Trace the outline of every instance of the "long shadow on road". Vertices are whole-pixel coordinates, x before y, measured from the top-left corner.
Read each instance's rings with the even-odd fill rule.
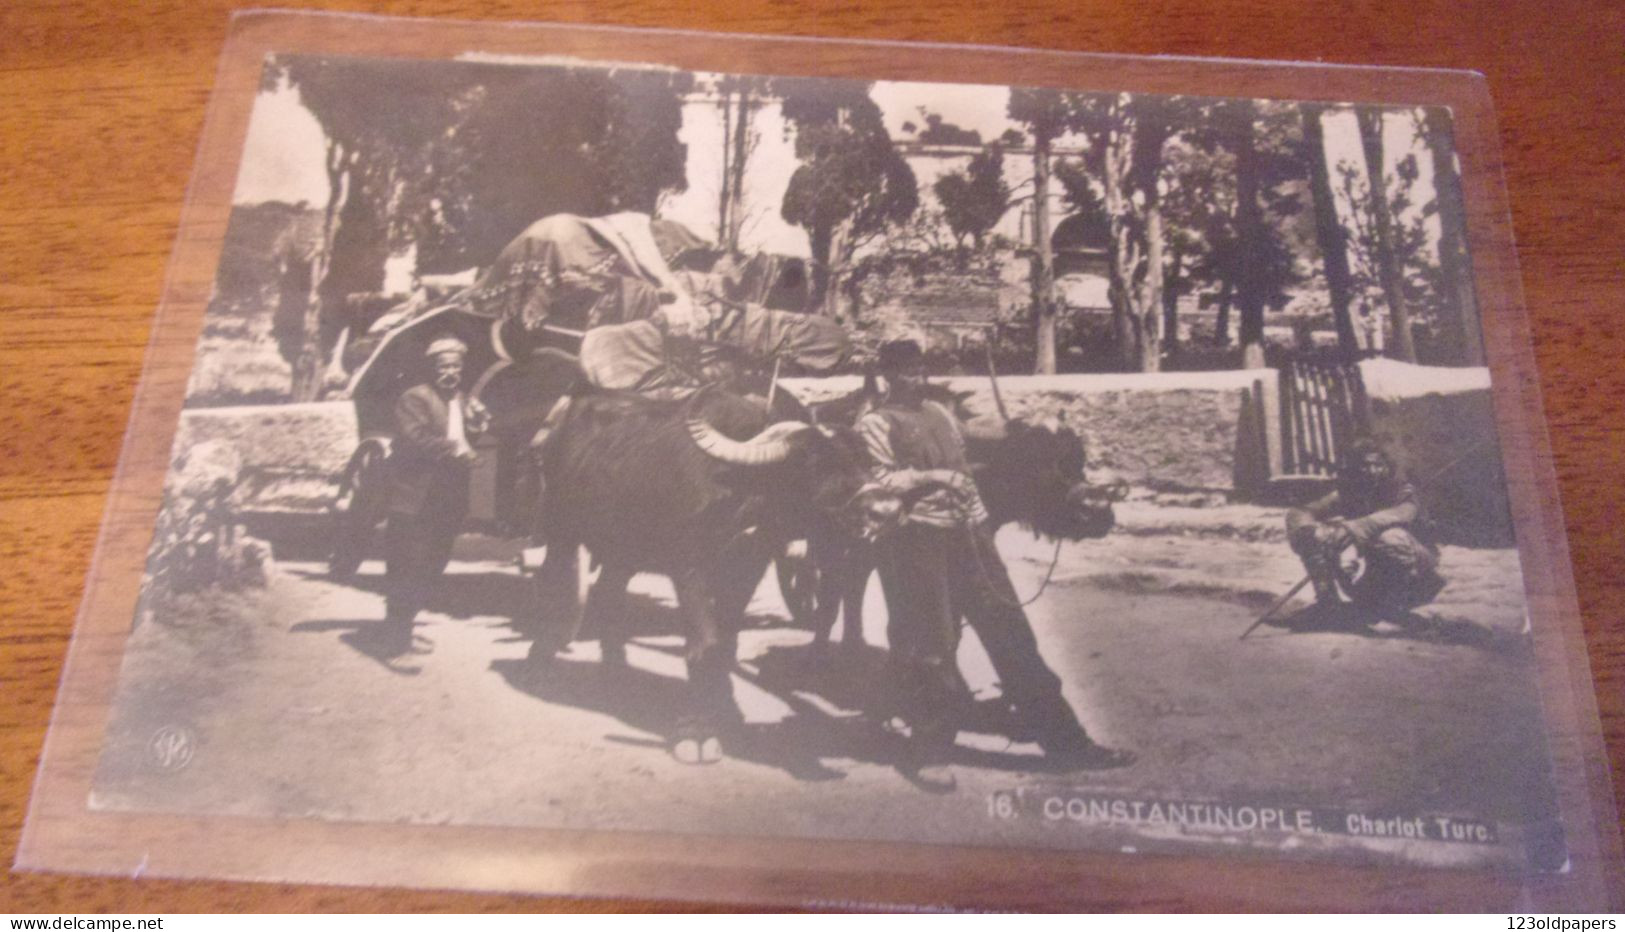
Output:
[[[904,738],[885,728],[885,652],[868,645],[852,648],[801,644],[768,646],[734,673],[785,704],[793,714],[775,723],[746,723],[727,734],[723,748],[729,757],[778,769],[797,779],[808,781],[839,779],[845,774],[824,762],[846,760],[895,768],[903,758]],[[554,658],[541,664],[521,659],[498,659],[490,665],[515,690],[542,701],[608,715],[645,734],[672,735],[681,712],[692,704],[686,680],[634,668],[614,671],[595,662]],[[426,610],[462,620],[481,617],[508,618],[515,635],[504,640],[528,640],[535,632],[525,611],[530,595],[524,578],[508,572],[478,571],[447,574],[437,586]],[[409,661],[416,648],[406,649],[391,641],[381,619],[334,619],[300,621],[290,630],[303,633],[340,632],[339,640],[394,673],[413,676],[420,670]],[[643,648],[681,657],[681,649],[652,644],[645,639],[683,634],[681,615],[669,602],[632,591],[621,602],[624,630]],[[1031,755],[994,752],[956,746],[951,763],[995,770],[1025,772],[1045,769],[1042,760]],[[343,584],[382,597],[387,589],[384,575],[372,573],[353,576]],[[782,626],[784,620],[768,614],[745,618],[745,631]],[[579,637],[590,640],[598,634],[589,616]],[[610,738],[624,744],[665,744],[632,737]],[[321,572],[293,570],[307,579],[327,579]]]
[[[490,572],[448,574],[437,584],[425,610],[460,620],[492,616],[508,616],[526,595],[521,578],[511,573]],[[339,640],[364,657],[378,663],[391,673],[406,676],[418,675],[422,669],[410,660],[427,646],[427,641],[415,635],[410,644],[404,644],[385,621],[383,605],[379,603],[374,618],[322,618],[305,620],[292,625],[289,630],[294,633],[321,633],[339,631]],[[382,573],[358,574],[338,583],[319,571],[293,569],[290,574],[307,580],[319,580],[384,597],[387,593],[387,579]]]
[[[773,647],[753,661],[756,672],[736,666],[735,674],[782,701],[793,714],[775,723],[744,723],[724,737],[724,751],[730,758],[777,769],[798,780],[809,782],[840,779],[846,774],[825,761],[845,761],[889,767],[899,766],[906,739],[886,729],[873,716],[832,714],[807,697],[814,694],[833,707],[862,707],[863,694],[874,692],[810,645]],[[608,715],[639,731],[659,735],[673,734],[680,711],[692,705],[686,681],[635,668],[612,669],[595,662],[558,658],[539,664],[519,659],[494,661],[491,666],[514,689],[542,701]],[[988,751],[956,746],[950,763],[996,770],[1024,772],[1044,769],[1041,759],[1028,755]],[[645,739],[608,738],[623,744],[656,744]],[[644,643],[644,649],[668,650]],[[866,666],[880,667],[869,657]]]
[[[410,645],[402,644],[386,622],[380,619],[314,619],[294,624],[289,630],[294,633],[323,633],[340,630],[339,640],[363,656],[380,664],[391,673],[406,676],[416,676],[422,669],[406,660],[420,651],[419,643],[424,640],[416,635]]]
[[[1378,640],[1391,639],[1452,646],[1469,647],[1492,652],[1510,652],[1526,648],[1527,639],[1522,632],[1499,631],[1470,621],[1443,616],[1413,612],[1395,612],[1379,616],[1351,605],[1331,606],[1312,605],[1270,620],[1267,626],[1295,634],[1322,632],[1347,634]]]
[[[425,610],[461,620],[488,616],[511,617],[523,611],[529,595],[525,579],[513,572],[482,571],[447,573],[435,585]],[[311,580],[319,580],[370,593],[382,598],[387,595],[387,578],[381,573],[359,573],[340,582],[317,571],[294,569],[292,575]]]
[[[1472,619],[1453,616],[1434,604],[1414,610],[1379,615],[1347,603],[1331,609],[1298,601],[1280,610],[1264,626],[1286,634],[1341,633],[1372,639],[1388,639],[1473,648],[1493,652],[1517,651],[1526,647],[1527,639],[1521,631],[1498,629]],[[1226,602],[1260,613],[1273,604],[1278,596],[1266,591],[1237,589],[1225,586],[1195,582],[1166,583],[1154,574],[1139,572],[1094,575],[1086,581],[1095,588],[1132,595],[1160,595]]]
[[[517,659],[493,661],[491,667],[515,690],[545,702],[609,715],[640,732],[668,736],[675,731],[681,711],[692,705],[686,681],[634,668],[610,669],[598,663],[557,658],[542,664]],[[797,779],[810,781],[838,779],[844,774],[822,764],[820,749],[828,741],[808,741],[807,723],[795,717],[772,725],[747,724],[730,730],[725,739],[725,750],[729,757],[779,769]],[[609,736],[608,740],[627,745],[647,744],[665,754],[665,741],[651,742],[636,738]],[[837,724],[832,720],[824,720],[819,726]]]

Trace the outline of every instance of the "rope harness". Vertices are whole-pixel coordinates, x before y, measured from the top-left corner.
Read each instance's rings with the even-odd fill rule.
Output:
[[[1023,609],[1037,601],[1049,587],[1057,567],[1063,542],[1062,538],[1056,537],[1049,566],[1039,587],[1029,598],[1021,599],[1018,593],[1014,599],[1006,597],[999,592],[993,574],[982,559],[981,548],[976,538],[978,531],[966,514],[960,524],[960,531],[966,535],[978,572],[982,578],[986,592],[995,600],[1009,607]]]
[[[1013,608],[1024,609],[1038,600],[1051,584],[1056,570],[1064,541],[1056,537],[1049,565],[1038,589],[1029,598],[1021,599],[1018,594],[1015,599],[1008,598],[999,593],[993,574],[983,561],[979,544],[976,539],[977,529],[972,523],[968,509],[961,509],[959,531],[966,536],[977,569],[990,596],[999,602]],[[864,494],[879,487],[874,483],[868,483],[848,498],[843,510],[852,506]]]
[[[994,598],[1005,605],[1015,608],[1024,609],[1038,600],[1048,588],[1053,578],[1058,563],[1063,541],[1057,537],[1052,554],[1050,564],[1040,585],[1033,595],[1024,600],[1017,601],[1004,597],[993,588],[993,577],[981,559],[980,548],[974,549],[978,569]],[[966,528],[967,532],[974,535],[974,529]]]

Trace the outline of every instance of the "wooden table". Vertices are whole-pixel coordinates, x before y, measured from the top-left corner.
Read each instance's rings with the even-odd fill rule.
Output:
[[[1572,0],[1520,3],[1376,2],[1336,15],[1320,5],[1214,0],[1175,0],[1161,8],[1102,0],[783,2],[776,0],[516,3],[421,0],[371,5],[372,12],[500,20],[533,19],[789,34],[969,42],[1079,50],[1468,68],[1485,72],[1498,107],[1512,211],[1603,726],[1616,772],[1625,761],[1625,575],[1617,565],[1625,551],[1625,423],[1619,416],[1625,388],[1625,273],[1625,5]],[[0,456],[0,684],[0,853],[14,855],[76,610],[146,345],[231,5],[217,0],[106,3],[11,0],[0,9],[0,165]],[[594,909],[645,905],[412,892],[9,874],[0,890],[0,912],[166,912],[170,911]]]

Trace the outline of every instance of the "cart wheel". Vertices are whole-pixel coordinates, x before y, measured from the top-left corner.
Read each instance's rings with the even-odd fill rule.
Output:
[[[352,577],[370,549],[376,530],[386,515],[387,495],[383,466],[388,452],[381,443],[368,441],[362,444],[353,455],[345,471],[338,498],[330,508],[333,548],[329,563],[329,575],[336,580]]]
[[[797,541],[790,544],[784,553],[775,558],[774,564],[781,596],[793,622],[800,627],[810,628],[814,626],[819,582],[819,571],[809,555],[807,541]]]

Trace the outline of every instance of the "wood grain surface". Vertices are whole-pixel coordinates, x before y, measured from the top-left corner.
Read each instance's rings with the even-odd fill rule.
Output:
[[[1616,772],[1625,760],[1625,573],[1625,443],[1620,399],[1625,392],[1625,171],[1625,5],[1617,3],[1375,2],[1337,5],[1181,0],[1158,6],[1099,0],[789,2],[785,0],[484,3],[422,2],[307,6],[419,16],[660,26],[773,34],[968,42],[1070,50],[1450,67],[1483,71],[1496,105],[1511,215],[1602,726]],[[14,854],[177,228],[232,5],[212,0],[106,3],[9,0],[0,10],[0,470],[0,848],[8,868]],[[8,873],[0,885],[0,912],[89,912],[639,909],[669,904],[253,884]],[[1113,905],[1125,908],[1202,908],[1199,893]]]

